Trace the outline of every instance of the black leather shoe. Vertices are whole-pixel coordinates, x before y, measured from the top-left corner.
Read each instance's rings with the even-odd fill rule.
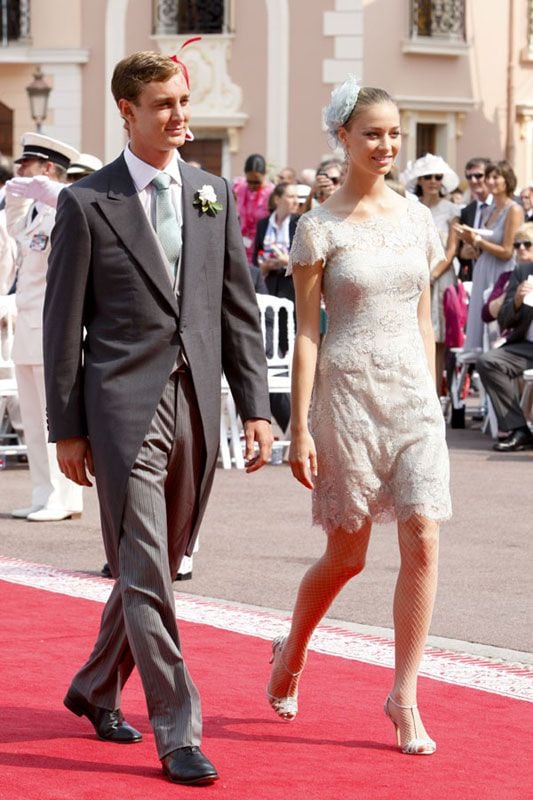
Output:
[[[116,743],[125,744],[136,743],[142,741],[142,735],[125,721],[121,711],[117,709],[112,711],[92,705],[78,692],[71,687],[64,699],[64,706],[78,716],[86,716],[93,726],[99,739]]]
[[[198,785],[209,784],[215,781],[219,778],[218,774],[214,766],[201,751],[199,747],[195,746],[187,746],[172,751],[162,758],[163,773],[173,782],[186,785]]]
[[[192,578],[192,571],[185,573],[177,573],[175,579],[175,581],[182,581],[191,580]]]
[[[533,435],[529,430],[527,431],[522,428],[515,430],[506,440],[497,442],[493,446],[493,450],[500,452],[512,452],[521,451],[527,448],[533,448]]]
[[[106,562],[102,568],[100,574],[102,577],[107,578],[112,578],[112,576],[110,568],[108,563]]]

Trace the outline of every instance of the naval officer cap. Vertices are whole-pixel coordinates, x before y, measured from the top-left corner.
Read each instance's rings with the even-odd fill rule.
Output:
[[[97,157],[91,154],[81,153],[77,159],[72,161],[67,171],[67,175],[88,174],[95,172],[103,167],[103,162]]]
[[[80,154],[76,149],[65,143],[39,133],[28,132],[23,134],[22,140],[23,150],[22,155],[14,162],[20,164],[25,160],[31,158],[39,158],[46,161],[50,161],[68,170],[70,163],[79,159]]]

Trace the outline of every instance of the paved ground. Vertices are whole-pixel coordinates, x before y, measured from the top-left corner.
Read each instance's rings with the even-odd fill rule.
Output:
[[[431,634],[522,651],[533,651],[531,616],[531,545],[533,529],[533,451],[503,455],[490,451],[490,440],[475,429],[448,431],[451,458],[454,517],[442,530],[440,588]],[[195,557],[194,580],[175,585],[186,592],[284,610],[290,609],[300,577],[322,550],[324,534],[310,525],[310,493],[294,481],[286,464],[278,467],[270,466],[250,477],[235,470],[217,470],[213,494],[201,535],[201,552]],[[97,574],[105,558],[100,538],[95,490],[85,492],[86,509],[81,520],[42,524],[14,521],[9,515],[10,509],[27,504],[29,496],[29,476],[26,468],[10,468],[0,473],[0,554]],[[398,558],[394,526],[379,526],[374,529],[366,571],[345,588],[329,615],[349,622],[391,628],[391,603]]]

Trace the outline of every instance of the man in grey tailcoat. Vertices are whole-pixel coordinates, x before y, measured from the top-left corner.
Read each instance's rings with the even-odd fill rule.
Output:
[[[221,368],[228,379],[245,427],[247,468],[250,473],[268,461],[272,441],[265,358],[256,303],[228,182],[185,164],[175,150],[186,140],[190,115],[188,75],[183,64],[156,53],[141,52],[122,60],[115,69],[111,87],[131,139],[120,158],[61,193],[52,241],[44,316],[44,348],[50,440],[57,442],[58,461],[65,475],[83,485],[91,485],[90,474],[96,478],[106,556],[116,582],[103,614],[100,631],[92,655],[74,677],[64,704],[77,715],[89,718],[101,740],[124,743],[138,742],[142,736],[126,723],[120,711],[120,692],[135,664],[141,676],[158,751],[166,775],[175,783],[206,784],[218,778],[214,765],[202,754],[200,698],[181,655],[171,581],[184,553],[191,554],[215,472],[219,437]]]

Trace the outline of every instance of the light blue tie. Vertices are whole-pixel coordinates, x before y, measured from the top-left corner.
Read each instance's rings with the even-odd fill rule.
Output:
[[[182,246],[181,228],[176,217],[176,212],[171,200],[170,190],[171,176],[164,172],[159,172],[152,182],[156,190],[156,232],[173,274],[175,275]]]

